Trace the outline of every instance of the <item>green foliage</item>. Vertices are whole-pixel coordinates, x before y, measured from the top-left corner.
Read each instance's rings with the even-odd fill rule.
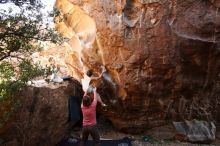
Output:
[[[55,7],[54,7],[52,12],[48,15],[51,15],[49,16],[54,18],[60,15],[60,11]]]
[[[62,42],[62,37],[58,34],[52,29],[48,27],[48,24],[43,23],[43,18],[41,13],[39,13],[39,5],[30,5],[24,8],[20,7],[22,11],[18,14],[10,14],[11,10],[9,13],[0,10],[0,100],[3,100],[10,96],[14,93],[18,91],[25,86],[26,86],[27,82],[36,77],[44,75],[48,73],[49,69],[42,68],[39,64],[33,64],[30,56],[33,52],[37,51],[43,47],[40,46],[41,42],[49,41],[55,43]]]
[[[41,76],[48,74],[49,71],[50,73],[50,69],[48,68],[42,68],[40,65],[36,64],[32,64],[30,60],[26,60],[24,59],[15,67],[13,67],[13,65],[8,62],[4,61],[0,64],[0,100],[2,100],[6,98],[7,97],[11,96],[14,92],[19,91],[22,87],[26,86],[26,83],[31,80],[31,79],[36,77]],[[16,67],[16,71],[15,70]]]
[[[11,78],[15,76],[14,67],[12,66],[13,65],[7,62],[4,62],[0,64],[0,100],[2,100],[4,96],[5,97],[7,95],[8,91],[8,86],[9,88],[12,83]]]
[[[12,55],[14,52],[19,53],[23,53],[23,54],[32,52],[38,48],[40,47],[36,45],[33,45],[39,43],[39,41],[50,41],[54,43],[61,41],[60,36],[54,32],[54,30],[43,24],[42,19],[40,15],[36,15],[34,20],[32,17],[34,16],[28,17],[20,14],[18,15],[13,16],[4,14],[5,13],[0,13],[2,15],[0,23],[0,61]]]
[[[4,63],[3,61],[0,65],[0,78],[1,78],[0,82],[2,82],[6,80],[9,80],[12,76],[16,75],[14,73],[14,66],[13,68],[12,64],[9,63],[4,61]]]

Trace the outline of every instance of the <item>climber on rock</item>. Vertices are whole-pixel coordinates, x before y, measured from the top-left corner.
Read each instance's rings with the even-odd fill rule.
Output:
[[[103,79],[109,83],[113,90],[113,94],[115,94],[112,96],[116,97],[118,92],[118,86],[111,78],[109,74],[108,74],[106,69],[105,66],[101,66],[102,70],[102,72],[98,77],[94,77],[93,75],[93,71],[91,70],[89,70],[85,73],[81,72],[83,75],[83,79],[81,80],[82,84],[83,91],[86,92],[88,88],[93,88],[97,87],[96,85],[98,78],[99,80],[102,76],[103,78]],[[112,97],[112,99],[110,99],[110,102],[114,104],[115,102],[116,104],[116,99],[115,101]],[[98,96],[101,96],[98,94],[97,92]]]
[[[93,75],[93,71],[91,70],[89,70],[85,73],[83,73],[83,79],[81,80],[82,82],[82,87],[84,92],[86,92],[89,87],[94,88],[96,87],[95,84],[96,81],[101,78],[104,72],[106,72],[106,71],[105,67],[102,67],[102,72],[98,77],[94,77]]]

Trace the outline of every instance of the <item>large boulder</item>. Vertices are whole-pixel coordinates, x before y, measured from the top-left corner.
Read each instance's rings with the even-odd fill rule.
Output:
[[[57,0],[57,6],[64,18],[64,22],[59,22],[73,32],[74,36],[71,38],[68,34],[70,46],[81,44],[81,47],[72,47],[73,56],[73,60],[78,60],[79,64],[72,62],[72,70],[81,69],[92,69],[97,73],[101,73],[101,65],[105,65],[108,71],[98,86],[98,91],[110,108],[106,111],[102,111],[112,122],[117,128],[128,132],[140,132],[146,129],[160,125],[165,124],[167,119],[180,120],[198,118],[206,120],[213,120],[220,122],[219,116],[220,100],[219,93],[220,67],[219,38],[220,24],[219,1],[215,0],[127,0],[116,1],[108,0],[103,1],[73,0],[64,2]],[[83,31],[84,24],[79,26],[75,25],[76,21],[80,24],[84,23],[83,17],[88,18],[87,21],[88,28]],[[59,4],[63,2],[63,4],[68,3],[68,9],[64,10],[65,6]],[[76,40],[78,44],[71,43],[71,39]],[[95,36],[95,41],[93,41],[94,35],[94,27],[96,27]],[[84,45],[87,40],[92,46]],[[79,81],[82,77],[78,74]],[[60,32],[67,34],[64,30]],[[92,19],[96,22],[95,26]],[[71,23],[73,19],[75,23]],[[73,48],[81,48],[76,50]]]
[[[215,141],[215,137],[216,129],[215,124],[212,122],[203,121],[195,120],[195,119],[191,121],[177,122],[173,122],[174,125],[178,133],[184,135],[189,142],[198,143],[209,143]]]
[[[72,124],[72,123],[68,121],[69,117],[68,104],[69,97],[72,96],[82,98],[82,89],[80,85],[77,81],[71,81],[69,82],[64,82],[60,84],[56,84],[50,83],[45,86],[41,87],[36,87],[30,86],[16,95],[15,99],[20,101],[20,105],[14,113],[10,115],[10,119],[6,122],[7,126],[3,126],[3,129],[0,129],[0,137],[6,142],[5,145],[20,146],[53,146],[57,144],[65,135]]]

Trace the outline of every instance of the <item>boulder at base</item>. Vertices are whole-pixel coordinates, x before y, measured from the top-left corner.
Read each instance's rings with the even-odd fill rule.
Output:
[[[16,95],[16,98],[21,100],[22,105],[14,115],[10,123],[8,123],[8,129],[1,133],[0,131],[0,137],[5,140],[8,144],[16,142],[15,146],[51,146],[55,145],[62,139],[65,134],[67,129],[71,126],[71,122],[68,122],[68,100],[70,96],[82,98],[82,89],[80,84],[76,81],[71,81],[66,81],[59,84],[53,84],[51,83],[46,86],[42,87],[28,87],[24,90]]]
[[[179,134],[185,135],[185,136],[189,142],[207,143],[210,143],[214,141],[215,139],[216,127],[214,123],[212,122],[203,121],[195,120],[195,119],[191,121],[177,122],[173,122],[174,125]]]

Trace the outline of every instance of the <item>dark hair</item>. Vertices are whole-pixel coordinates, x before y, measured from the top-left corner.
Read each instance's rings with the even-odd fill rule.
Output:
[[[88,107],[91,105],[91,100],[90,96],[86,95],[83,97],[83,106]]]
[[[91,69],[86,72],[87,76],[91,77],[93,75],[93,71]]]

